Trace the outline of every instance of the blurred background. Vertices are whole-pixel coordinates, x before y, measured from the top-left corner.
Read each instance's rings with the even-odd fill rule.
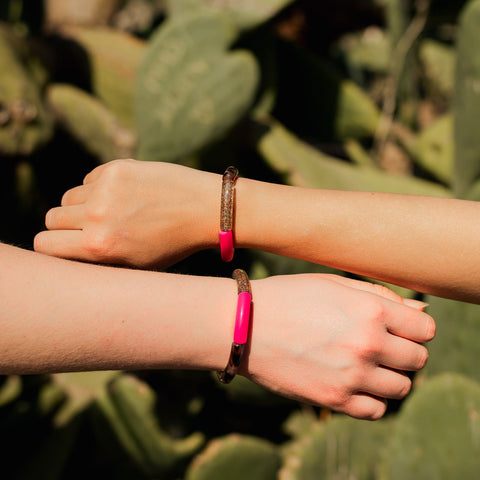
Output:
[[[396,192],[480,200],[480,137],[477,127],[480,109],[480,1],[424,0],[49,0],[0,0],[0,240],[31,249],[34,235],[44,228],[44,215],[95,166],[119,157],[179,163],[222,174],[228,165],[236,165],[244,177],[316,188]],[[282,399],[240,377],[224,388],[210,372],[102,372],[0,377],[0,459],[3,479],[75,479],[97,474],[107,479],[322,479],[476,479],[480,470],[480,376],[479,371],[480,307],[433,297],[390,286],[401,294],[425,300],[438,325],[427,368],[415,377],[413,391],[403,402],[391,402],[386,417],[374,424]],[[323,267],[259,252],[237,251],[234,262],[247,270],[253,279],[279,274],[332,271]],[[223,266],[217,251],[206,251],[173,266],[170,272],[229,276],[236,265]]]

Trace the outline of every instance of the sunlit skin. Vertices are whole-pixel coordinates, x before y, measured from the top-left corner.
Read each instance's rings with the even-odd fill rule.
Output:
[[[229,355],[234,327],[237,289],[234,279],[188,276],[102,266],[65,260],[0,244],[2,263],[0,278],[2,334],[0,338],[0,374],[19,374],[112,369],[132,370],[169,368],[218,370],[224,368]],[[403,372],[420,370],[429,357],[423,343],[432,339],[435,332],[434,320],[421,310],[426,306],[420,302],[404,300],[384,287],[332,275],[309,274],[274,277],[252,281],[253,314],[248,353],[239,373],[281,395],[314,405],[322,405],[358,418],[377,419],[384,415],[387,398],[401,399],[410,391],[411,381]]]
[[[480,269],[478,264],[476,239],[480,237],[480,206],[478,202],[430,197],[363,192],[346,192],[300,188],[261,182],[240,177],[236,182],[234,235],[236,248],[254,248],[318,263],[400,285],[419,291],[476,303],[480,303]],[[98,167],[86,176],[84,184],[66,192],[59,207],[49,210],[46,219],[47,231],[39,233],[35,240],[35,249],[40,252],[68,258],[145,267],[164,267],[201,249],[218,247],[219,211],[221,176],[173,164],[130,160],[117,160]]]

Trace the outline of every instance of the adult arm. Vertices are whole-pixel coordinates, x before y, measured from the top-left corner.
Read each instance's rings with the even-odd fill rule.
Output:
[[[2,267],[0,271],[0,320],[2,331],[0,338],[0,374],[19,374],[108,369],[155,369],[166,368],[222,370],[227,362],[233,335],[237,292],[235,281],[227,278],[198,277],[107,267],[68,261],[0,244]],[[279,394],[305,402],[335,409],[356,417],[374,419],[384,415],[386,398],[402,398],[409,392],[411,382],[401,371],[422,369],[428,356],[427,350],[417,342],[427,342],[434,336],[434,321],[420,309],[425,305],[405,300],[380,286],[329,275],[299,275],[276,277],[252,282],[254,309],[249,353],[240,373]]]
[[[480,303],[480,263],[475,240],[480,237],[480,203],[461,200],[364,192],[331,191],[284,186],[239,177],[236,186],[234,235],[236,247],[254,248],[317,263],[411,288],[422,292]],[[35,249],[49,254],[84,260],[126,264],[143,267],[168,265],[200,249],[218,247],[219,213],[221,176],[176,165],[120,160],[98,167],[87,176],[83,185],[66,192],[62,200],[62,206],[48,212],[46,220],[48,231],[40,233],[35,240]]]

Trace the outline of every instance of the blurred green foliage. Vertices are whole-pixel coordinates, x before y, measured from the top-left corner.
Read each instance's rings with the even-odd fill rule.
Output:
[[[34,234],[42,229],[45,211],[58,203],[64,191],[79,183],[94,166],[118,157],[177,162],[220,173],[230,164],[237,165],[244,177],[326,189],[370,190],[479,199],[480,141],[476,125],[480,78],[480,1],[416,0],[260,0],[254,1],[176,0],[46,1],[1,0],[0,5],[0,162],[1,240],[30,248]],[[439,324],[426,370],[415,378],[413,393],[403,402],[393,402],[385,419],[370,424],[280,398],[241,377],[225,388],[206,372],[99,372],[34,376],[7,376],[0,379],[0,427],[4,477],[15,479],[73,479],[96,475],[103,478],[128,479],[317,479],[476,478],[479,454],[480,379],[476,365],[480,332],[480,307],[429,296],[430,312]],[[254,277],[307,271],[324,272],[324,267],[260,252],[239,251],[235,260]],[[201,252],[171,268],[177,273],[230,275],[215,252]]]

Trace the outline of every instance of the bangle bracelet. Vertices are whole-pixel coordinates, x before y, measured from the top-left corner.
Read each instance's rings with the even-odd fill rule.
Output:
[[[248,338],[250,320],[251,300],[252,302],[251,286],[246,272],[240,269],[236,269],[233,273],[232,277],[237,281],[238,291],[236,318],[234,334],[234,339],[232,343],[230,355],[227,365],[223,371],[216,372],[221,383],[229,384],[235,376],[241,363],[244,353]]]
[[[235,167],[229,166],[223,175],[222,184],[221,209],[220,214],[220,229],[219,233],[220,247],[222,260],[228,262],[232,260],[234,252],[232,226],[233,228],[233,222],[234,188],[235,182],[238,177],[238,171]]]

